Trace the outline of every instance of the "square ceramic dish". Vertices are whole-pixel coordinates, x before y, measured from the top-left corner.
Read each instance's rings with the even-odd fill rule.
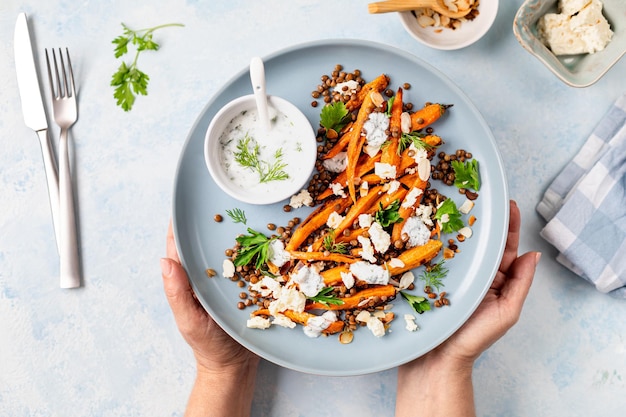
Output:
[[[567,84],[574,87],[586,87],[596,82],[626,53],[626,9],[623,0],[602,0],[603,6],[603,14],[609,23],[614,33],[612,39],[604,50],[591,54],[555,56],[537,37],[537,24],[539,19],[547,13],[556,13],[558,0],[526,0],[519,9],[514,19],[513,30],[517,39],[523,47],[543,63],[558,77]]]

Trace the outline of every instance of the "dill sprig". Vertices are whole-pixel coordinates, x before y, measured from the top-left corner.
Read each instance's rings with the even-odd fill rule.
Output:
[[[425,269],[425,270],[419,277],[426,285],[435,288],[438,292],[444,285],[442,281],[448,274],[448,269],[444,266],[445,262],[444,258],[437,263]]]
[[[226,210],[227,215],[231,218],[234,223],[240,223],[245,224],[247,223],[247,219],[244,211],[238,208],[235,208],[231,210]]]
[[[289,178],[289,174],[283,170],[288,165],[282,161],[283,155],[281,147],[275,153],[273,162],[264,161],[259,159],[260,151],[260,146],[247,133],[244,138],[239,140],[236,146],[237,150],[234,154],[235,161],[243,167],[251,169],[259,174],[259,181],[262,183],[279,180],[284,180]]]
[[[335,243],[335,232],[331,231],[328,235],[324,237],[323,241],[323,245],[326,250],[333,253],[347,254],[348,250],[347,246],[343,243]]]

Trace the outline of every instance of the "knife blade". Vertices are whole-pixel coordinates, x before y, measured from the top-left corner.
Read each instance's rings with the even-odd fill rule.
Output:
[[[20,95],[25,125],[36,132],[40,141],[42,152],[54,229],[58,250],[60,241],[59,214],[59,184],[57,164],[52,144],[49,137],[47,119],[42,97],[37,69],[34,58],[26,14],[21,12],[17,18],[14,35],[14,53],[18,87]]]

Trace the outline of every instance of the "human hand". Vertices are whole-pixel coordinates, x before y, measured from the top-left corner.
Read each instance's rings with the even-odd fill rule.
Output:
[[[175,318],[176,323],[182,336],[192,349],[197,362],[199,371],[222,372],[231,367],[246,366],[251,364],[255,366],[258,362],[258,357],[246,349],[226,334],[224,330],[219,327],[197,300],[189,283],[187,275],[180,262],[175,243],[171,221],[167,232],[166,258],[161,259],[164,290]]]
[[[505,249],[499,269],[492,284],[480,305],[462,327],[446,341],[433,351],[433,355],[446,360],[465,362],[470,365],[477,359],[479,355],[505,334],[519,319],[523,305],[533,280],[535,269],[541,254],[537,252],[530,252],[518,257],[519,236],[521,221],[519,209],[514,201],[511,201],[509,227]]]
[[[396,403],[396,417],[423,415],[432,417],[453,415],[475,417],[475,409],[473,400],[472,371],[473,365],[478,356],[506,333],[518,320],[534,276],[536,266],[541,254],[537,252],[530,252],[518,257],[519,235],[521,221],[519,210],[515,202],[511,200],[509,226],[506,245],[499,269],[491,286],[481,303],[472,315],[453,335],[440,345],[420,358],[399,367]],[[416,403],[421,406],[416,414]]]

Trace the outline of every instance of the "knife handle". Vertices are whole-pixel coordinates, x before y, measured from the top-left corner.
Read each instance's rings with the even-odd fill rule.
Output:
[[[61,240],[60,251],[60,284],[61,288],[75,288],[80,286],[80,266],[78,248],[77,229],[73,191],[72,178],[70,168],[68,138],[68,130],[62,127],[59,142],[59,183],[60,215],[60,236]]]
[[[60,234],[59,203],[59,180],[56,161],[51,141],[50,140],[47,129],[37,131],[37,133],[40,141],[48,190],[51,211],[52,213],[53,225],[57,245],[57,249],[60,254]]]

